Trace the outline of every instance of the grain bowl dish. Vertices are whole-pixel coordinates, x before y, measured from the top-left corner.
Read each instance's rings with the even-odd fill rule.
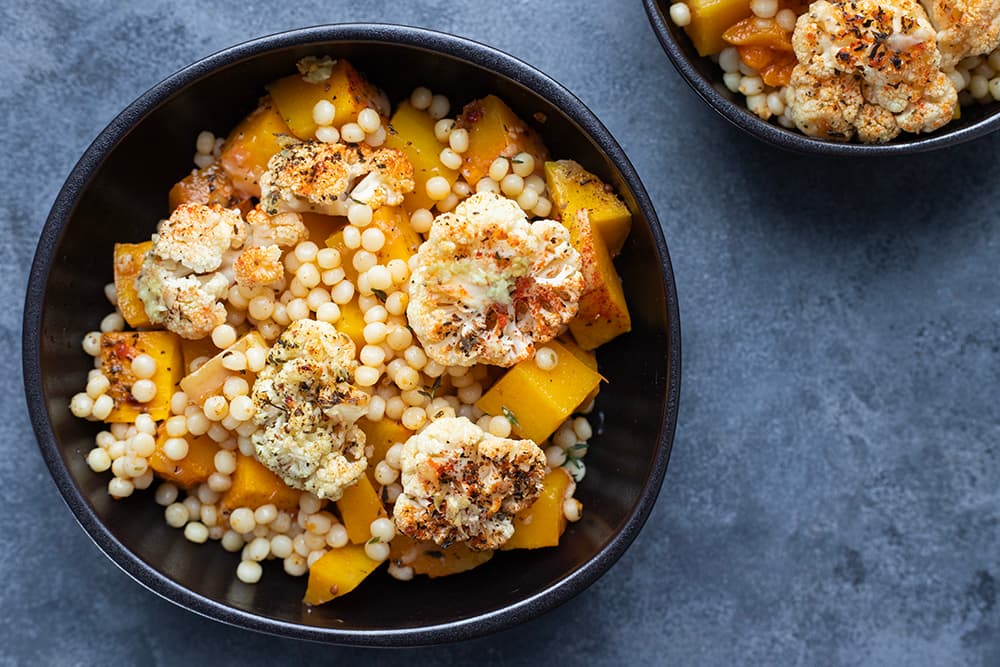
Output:
[[[83,456],[93,473],[105,476],[109,497],[122,500],[147,489],[162,508],[162,520],[196,544],[210,542],[233,554],[236,579],[257,584],[271,560],[292,577],[309,576],[303,602],[316,606],[348,594],[380,568],[397,580],[454,575],[480,566],[500,551],[558,548],[563,532],[585,512],[575,492],[587,473],[585,459],[597,424],[590,419],[603,382],[595,350],[631,330],[631,317],[613,260],[628,240],[632,214],[610,186],[542,138],[535,128],[545,118],[521,118],[495,93],[475,97],[454,108],[452,98],[421,85],[397,102],[348,60],[312,55],[266,86],[257,105],[233,128],[209,128],[192,137],[194,166],[161,196],[169,204],[151,239],[114,245],[113,279],[103,290],[112,308],[81,341],[95,368],[68,403],[73,416],[104,424]]]
[[[996,0],[977,0],[973,2],[897,0],[885,4],[866,0],[738,0],[712,1],[692,0],[670,4],[669,19],[686,31],[699,55],[710,57],[722,71],[723,85],[733,94],[742,96],[750,113],[812,137],[829,141],[883,144],[902,136],[934,132],[959,118],[972,107],[1000,102],[1000,7]]]

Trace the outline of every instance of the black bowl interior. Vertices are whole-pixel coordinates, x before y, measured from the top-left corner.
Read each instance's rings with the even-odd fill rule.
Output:
[[[669,18],[669,8],[672,3],[667,0],[643,0],[652,27],[666,53],[688,84],[717,112],[738,127],[762,140],[796,152],[851,156],[916,153],[961,143],[1000,129],[1000,102],[963,107],[961,118],[932,133],[919,135],[904,133],[887,144],[840,143],[811,138],[793,129],[788,129],[761,119],[747,109],[742,96],[730,92],[723,84],[723,73],[718,64],[705,57],[700,56],[685,31]]]
[[[673,278],[662,235],[649,200],[620,148],[578,100],[547,78],[510,57],[473,43],[425,31],[383,26],[330,26],[274,36],[229,49],[173,76],[138,100],[102,134],[77,166],[56,203],[39,246],[25,306],[25,378],[32,415],[42,451],[67,502],[91,537],[121,566],[143,584],[183,606],[224,621],[269,632],[345,643],[408,644],[461,638],[516,623],[569,598],[602,573],[628,546],[651,508],[663,479],[673,435],[679,386],[679,331]],[[584,519],[570,528],[559,548],[501,554],[474,572],[432,581],[421,577],[404,584],[378,572],[352,594],[312,610],[300,602],[306,580],[286,577],[277,561],[267,563],[262,581],[253,587],[241,583],[233,576],[238,560],[214,544],[196,546],[166,524],[150,492],[113,502],[106,493],[107,476],[92,474],[83,460],[99,427],[72,417],[67,408],[70,397],[83,386],[91,361],[81,352],[80,339],[109,310],[101,288],[112,276],[112,244],[146,239],[166,212],[166,194],[171,184],[190,171],[194,137],[204,128],[223,134],[256,105],[266,82],[294,71],[297,59],[312,53],[349,59],[398,102],[419,84],[447,94],[456,106],[487,93],[496,93],[539,129],[555,157],[573,157],[614,185],[634,214],[633,230],[619,263],[633,315],[634,332],[601,349],[601,371],[609,381],[597,405],[606,418],[587,459],[588,474],[578,493],[585,505]]]

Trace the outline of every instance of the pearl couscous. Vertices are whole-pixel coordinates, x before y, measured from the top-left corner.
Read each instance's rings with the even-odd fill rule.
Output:
[[[392,110],[384,93],[342,59],[306,58],[296,74],[273,82],[255,110],[225,138],[204,130],[195,139],[194,170],[170,191],[170,213],[148,241],[115,245],[115,280],[104,290],[114,310],[81,343],[96,365],[69,407],[75,416],[104,424],[85,460],[94,473],[110,473],[107,492],[118,500],[150,487],[167,523],[194,543],[216,542],[236,555],[236,578],[250,585],[265,575],[264,561],[280,561],[288,576],[310,575],[305,603],[320,604],[348,592],[384,561],[397,580],[461,573],[490,559],[497,549],[556,547],[567,523],[580,520],[583,505],[574,497],[594,429],[589,419],[601,381],[593,349],[631,328],[619,280],[610,262],[629,234],[629,212],[608,187],[573,161],[552,162],[538,133],[495,96],[471,101],[453,116],[452,100],[421,86]]]
[[[903,132],[916,133],[931,132],[960,117],[962,107],[1000,102],[1000,5],[997,0],[812,0],[725,0],[718,2],[687,0],[670,5],[670,19],[688,33],[700,55],[712,58],[723,71],[723,84],[730,93],[743,96],[748,109],[761,118],[818,138],[839,141],[857,140],[867,143],[885,143]]]

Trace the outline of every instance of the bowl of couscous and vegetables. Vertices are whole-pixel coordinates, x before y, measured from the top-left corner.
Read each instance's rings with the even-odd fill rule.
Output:
[[[612,137],[575,97],[528,65],[480,44],[430,31],[381,24],[314,27],[264,38],[211,55],[157,85],[120,114],[85,153],[57,198],[38,245],[25,305],[24,346],[25,384],[39,445],[61,493],[83,527],[111,559],[142,584],[182,606],[225,622],[278,634],[333,642],[399,645],[459,639],[512,625],[563,602],[602,574],[630,544],[654,503],[669,458],[679,393],[679,327],[675,289],[663,234],[637,175]]]
[[[844,155],[917,152],[967,141],[1000,128],[1000,3],[990,0],[958,3],[952,0],[894,0],[888,3],[869,0],[686,0],[675,2],[645,0],[647,15],[666,53],[693,89],[726,119],[765,141],[798,151]]]

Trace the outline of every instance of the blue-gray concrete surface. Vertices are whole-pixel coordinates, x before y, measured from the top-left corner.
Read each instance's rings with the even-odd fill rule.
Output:
[[[996,606],[1000,558],[1000,406],[1000,315],[997,271],[1000,248],[1000,135],[929,155],[871,162],[829,161],[784,154],[737,133],[691,94],[666,60],[637,1],[466,2],[435,0],[218,3],[156,0],[148,2],[7,2],[0,4],[0,102],[5,140],[0,200],[0,337],[9,351],[19,349],[21,298],[37,234],[62,181],[83,149],[120,109],[158,80],[201,56],[250,37],[321,22],[376,20],[426,26],[475,38],[522,57],[568,86],[591,107],[628,151],[660,212],[676,269],[684,333],[684,383],[674,454],[658,504],[641,536],[620,562],[591,589],[545,617],[490,638],[443,647],[391,653],[325,647],[258,635],[206,621],[155,597],[125,576],[92,545],[65,509],[36,450],[24,407],[18,354],[3,355],[0,433],[0,535],[0,664],[237,664],[349,662],[444,664],[745,665],[1000,665],[1000,611]]]

